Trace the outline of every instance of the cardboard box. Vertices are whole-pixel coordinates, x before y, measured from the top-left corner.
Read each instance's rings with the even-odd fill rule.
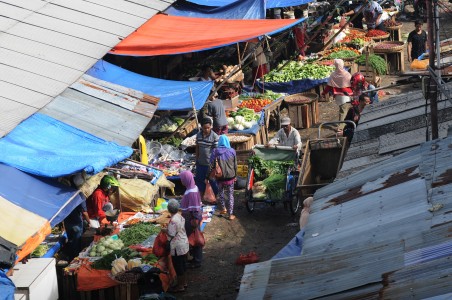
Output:
[[[236,96],[231,99],[223,100],[222,99],[225,110],[226,109],[233,109],[237,107],[239,103],[239,96]]]

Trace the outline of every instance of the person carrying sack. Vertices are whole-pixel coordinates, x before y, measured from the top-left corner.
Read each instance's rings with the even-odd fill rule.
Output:
[[[190,236],[199,225],[202,220],[201,195],[198,188],[195,183],[193,175],[190,171],[184,171],[180,173],[181,183],[185,186],[186,190],[181,201],[181,205],[182,215],[185,220],[185,229],[188,237]],[[190,268],[197,268],[201,267],[202,261],[202,246],[191,246],[190,249],[190,253],[193,258],[190,262]]]
[[[208,174],[217,173],[221,173],[223,176],[215,178],[219,189],[220,213],[225,215],[229,213],[228,219],[232,220],[236,219],[233,213],[234,203],[234,184],[236,180],[237,172],[237,159],[235,150],[231,148],[229,138],[225,135],[220,135],[218,143],[218,147],[213,150],[210,159],[210,165]],[[225,192],[227,193],[229,200],[229,205],[228,210],[225,204]],[[217,167],[221,168],[221,172],[216,172]]]

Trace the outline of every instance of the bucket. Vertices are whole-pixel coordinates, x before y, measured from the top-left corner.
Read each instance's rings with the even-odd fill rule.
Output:
[[[341,95],[336,95],[335,97],[335,101],[338,106],[339,104],[339,106],[344,104],[348,102],[350,102],[350,98],[349,96]]]

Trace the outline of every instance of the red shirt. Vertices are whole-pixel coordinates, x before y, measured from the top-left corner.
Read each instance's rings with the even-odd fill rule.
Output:
[[[293,30],[295,37],[296,44],[300,54],[305,55],[304,49],[305,47],[305,30],[299,27],[295,27]]]
[[[342,95],[343,93],[345,96],[344,92],[347,92],[350,97],[354,96],[353,95],[353,92],[351,88],[350,87],[340,88],[334,87],[327,85],[322,93],[322,95],[325,95],[326,93],[330,93],[334,95],[338,94]]]
[[[105,213],[102,208],[108,201],[109,203],[109,197],[99,186],[91,195],[88,199],[87,202],[87,210],[89,217],[93,219],[97,218],[100,222],[101,221],[106,217]]]

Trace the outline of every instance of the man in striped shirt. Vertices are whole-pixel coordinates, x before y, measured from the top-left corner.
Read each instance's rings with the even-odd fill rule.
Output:
[[[195,181],[197,186],[200,191],[202,198],[206,189],[206,183],[207,173],[209,168],[210,160],[212,149],[216,148],[218,143],[219,137],[212,129],[212,120],[209,118],[204,118],[201,122],[202,130],[197,134],[196,139],[196,174]],[[215,195],[217,195],[218,191],[217,185],[215,181],[209,180]]]

